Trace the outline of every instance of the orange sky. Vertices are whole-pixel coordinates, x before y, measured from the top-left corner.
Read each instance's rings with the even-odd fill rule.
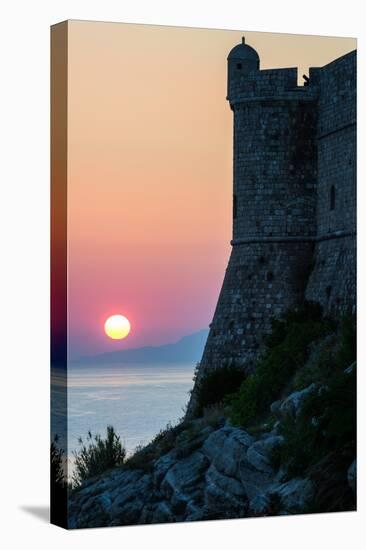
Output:
[[[70,357],[130,347],[170,342],[207,326],[211,320],[230,251],[232,175],[232,114],[226,100],[226,57],[231,48],[241,41],[242,31],[225,31],[110,23],[69,21],[68,125],[69,335]],[[320,66],[356,48],[356,39],[303,36],[245,32],[246,42],[256,48],[261,60],[261,68],[299,66],[300,77],[311,66]],[[103,321],[112,313],[121,313],[131,319],[131,334],[123,341],[112,341],[103,334]]]

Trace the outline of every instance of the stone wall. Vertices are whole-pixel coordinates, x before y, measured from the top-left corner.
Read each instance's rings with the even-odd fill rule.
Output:
[[[315,264],[310,276],[306,291],[306,299],[318,302],[322,304],[325,312],[337,316],[355,312],[356,302],[356,240],[354,236],[349,237],[331,238],[328,240],[323,240],[316,244],[315,257]]]
[[[235,365],[250,371],[262,345],[264,336],[270,333],[272,318],[279,317],[289,308],[302,300],[311,267],[313,243],[297,241],[290,242],[274,242],[255,242],[234,246],[231,255],[206,345],[197,376],[198,381],[207,371],[227,365]]]
[[[351,52],[320,69],[317,137],[318,145],[317,214],[317,240],[315,248],[315,265],[306,292],[306,298],[320,302],[327,312],[339,315],[355,310],[356,302],[356,52]]]
[[[272,319],[280,316],[288,308],[307,299],[320,302],[328,313],[342,314],[355,308],[356,291],[355,266],[356,129],[355,124],[356,92],[355,51],[321,68],[311,68],[308,86],[297,86],[297,69],[250,70],[246,75],[231,71],[228,86],[228,99],[234,115],[233,188],[233,248],[197,377],[198,382],[209,370],[234,363],[250,371],[262,346],[264,336],[270,332]],[[194,390],[187,415],[194,413],[195,394]]]
[[[244,100],[234,107],[234,187],[235,206],[233,225],[233,242],[255,236],[263,238],[268,237],[302,236],[315,235],[316,173],[316,153],[315,142],[316,112],[312,101],[288,100],[284,99],[279,101],[263,100],[248,103]]]

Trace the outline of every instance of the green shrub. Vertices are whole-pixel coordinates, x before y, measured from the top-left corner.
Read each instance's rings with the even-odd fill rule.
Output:
[[[345,446],[352,447],[355,455],[356,433],[356,368],[348,373],[342,371],[331,378],[327,386],[323,386],[321,390],[306,397],[296,420],[290,417],[282,421],[279,427],[281,433],[284,437],[284,445],[277,450],[274,458],[277,464],[286,466],[289,477],[303,474],[309,466],[314,465],[330,453],[340,454]]]
[[[327,512],[350,511],[356,509],[356,496],[349,485],[346,474],[349,467],[355,457],[355,448],[354,444],[346,444],[343,448],[332,451],[327,454],[318,462],[309,468],[306,475],[313,480],[316,489],[315,494],[305,513],[316,513]]]
[[[356,331],[355,320],[350,317],[347,317],[342,319],[337,330],[327,338],[323,340],[314,348],[311,361],[307,361],[305,365],[296,372],[291,385],[291,390],[293,391],[302,389],[313,383],[327,384],[328,380],[338,372],[342,371],[356,361]]]
[[[268,408],[271,402],[279,398],[282,392],[297,369],[305,363],[308,355],[309,344],[330,332],[332,325],[330,321],[321,318],[321,307],[307,302],[303,307],[286,314],[283,320],[274,322],[272,335],[267,339],[268,350],[258,359],[254,373],[247,377],[241,385],[239,391],[226,401],[230,410],[230,417],[233,423],[241,425],[246,425],[262,415]]]
[[[209,426],[212,427],[217,428],[222,425],[225,420],[225,408],[220,404],[213,404],[215,405],[210,405],[204,408],[203,413],[202,422],[202,426],[205,427]]]
[[[345,368],[350,365],[356,361],[357,349],[357,341],[356,322],[354,317],[349,316],[342,318],[341,325],[341,338],[340,347],[337,356],[337,365],[341,368]]]
[[[319,473],[325,464],[332,464],[336,471],[343,469],[355,457],[356,435],[356,330],[355,321],[350,318],[344,318],[341,323],[340,330],[323,348],[319,358],[310,371],[311,378],[306,381],[322,383],[321,390],[306,397],[296,420],[290,417],[282,420],[279,429],[284,438],[285,444],[276,450],[273,459],[276,466],[286,466],[289,476],[303,475],[304,471],[310,467]],[[329,485],[335,487],[335,480],[329,474]],[[335,492],[328,487],[326,494],[330,495]],[[334,346],[333,354],[328,346]],[[323,509],[325,505],[321,505],[318,510]],[[352,364],[353,368],[345,371]],[[338,339],[339,345],[335,345]]]
[[[62,449],[57,446],[58,440],[57,434],[51,444],[50,454],[51,476],[51,484],[62,486],[66,485],[66,481],[64,469],[64,461],[65,463],[64,453],[63,449]]]
[[[62,526],[66,527],[67,506],[68,484],[65,473],[64,464],[65,466],[65,455],[64,450],[58,447],[58,437],[57,434],[51,444],[50,453],[50,477],[51,499],[51,522]]]
[[[298,391],[303,389],[313,383],[324,384],[336,373],[338,369],[336,363],[337,348],[339,348],[339,336],[336,332],[332,332],[331,334],[312,345],[308,360],[305,363],[301,368],[297,370],[290,384],[290,391]]]
[[[202,415],[205,408],[222,403],[224,398],[238,390],[242,382],[245,380],[246,376],[245,372],[241,368],[234,366],[224,366],[207,373],[198,383],[197,389],[198,414]]]
[[[310,301],[305,301],[304,303],[292,309],[290,309],[284,314],[282,319],[274,319],[272,322],[272,330],[265,340],[265,344],[266,348],[270,349],[282,343],[286,336],[287,335],[288,327],[294,324],[298,325],[299,324],[309,322],[316,322],[322,320],[323,312],[322,306],[319,303]]]
[[[79,486],[85,480],[102,473],[111,468],[119,466],[123,464],[125,458],[126,452],[120,441],[120,437],[117,435],[112,426],[108,426],[106,439],[102,439],[100,435],[94,435],[89,431],[85,443],[82,438],[79,438],[79,442],[82,447],[80,451],[74,453],[75,463],[75,471],[73,475],[73,482],[75,486]]]
[[[149,444],[136,447],[134,453],[126,459],[125,464],[126,468],[141,469],[147,472],[151,471],[156,460],[173,449],[174,448],[177,436],[186,428],[183,422],[173,427],[169,422],[166,427],[159,432],[152,440]]]
[[[137,446],[132,455],[128,456],[124,464],[124,467],[130,469],[137,469],[142,470],[145,472],[151,472],[152,470],[154,461],[156,458],[154,450],[150,447],[151,443],[145,446],[141,445]]]

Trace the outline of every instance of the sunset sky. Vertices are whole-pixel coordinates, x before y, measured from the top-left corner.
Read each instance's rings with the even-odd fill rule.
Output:
[[[246,42],[256,49],[261,59],[261,68],[298,66],[300,78],[312,66],[321,66],[356,48],[356,39],[305,36],[92,22],[70,21],[69,25],[68,108],[68,271],[69,359],[119,349],[167,343],[208,326],[211,321],[230,252],[232,180],[232,114],[226,99],[226,57],[245,33]],[[103,328],[105,319],[116,312],[125,315],[131,322],[131,332],[125,340],[112,340],[105,335]]]

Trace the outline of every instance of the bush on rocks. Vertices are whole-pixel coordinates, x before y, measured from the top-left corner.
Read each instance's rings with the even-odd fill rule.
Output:
[[[198,414],[202,415],[205,409],[214,405],[218,405],[222,403],[224,398],[238,390],[242,382],[246,379],[246,375],[242,368],[235,366],[222,366],[224,367],[209,372],[198,382],[197,389]]]
[[[283,320],[274,322],[272,335],[267,339],[267,348],[264,354],[258,360],[254,373],[247,377],[241,385],[239,391],[226,401],[230,407],[230,420],[236,424],[246,426],[265,413],[272,402],[279,398],[286,385],[299,367],[303,365],[307,358],[310,344],[329,333],[333,327],[333,323],[327,319],[322,319],[320,306],[312,303],[306,303],[302,308],[286,314]]]
[[[74,453],[75,461],[75,471],[73,477],[73,484],[77,487],[81,485],[83,481],[100,474],[107,470],[123,464],[125,458],[126,452],[120,441],[120,437],[115,432],[113,426],[107,426],[107,437],[104,440],[99,434],[93,435],[89,430],[85,444],[82,438],[78,438],[81,446],[81,451]]]

